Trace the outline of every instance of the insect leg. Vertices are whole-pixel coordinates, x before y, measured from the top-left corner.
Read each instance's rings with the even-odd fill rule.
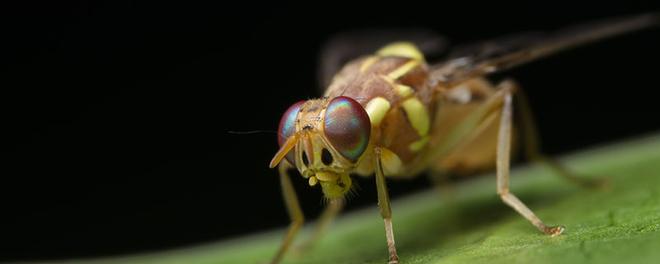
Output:
[[[588,179],[577,175],[556,160],[542,153],[540,149],[540,142],[539,135],[537,131],[533,115],[527,98],[523,91],[519,88],[515,82],[511,82],[516,89],[515,100],[516,98],[516,107],[518,107],[519,119],[521,123],[521,129],[524,148],[524,153],[528,160],[541,163],[551,169],[557,174],[570,181],[584,187],[596,187],[601,186],[607,182],[600,179]]]
[[[343,208],[344,204],[344,199],[331,199],[321,215],[317,223],[311,236],[297,247],[297,251],[302,252],[313,247],[316,242],[317,242],[328,227],[333,221]]]
[[[271,264],[279,263],[301,227],[304,222],[304,216],[300,207],[297,196],[294,189],[287,171],[289,165],[285,162],[279,164],[278,168],[280,176],[282,190],[284,199],[291,221],[287,234],[282,242],[278,251],[273,259],[272,258]]]
[[[484,124],[484,120],[489,119],[489,115],[500,107],[502,103],[502,99],[504,91],[498,90],[495,94],[491,95],[488,99],[471,112],[446,135],[440,138],[433,137],[430,139],[428,147],[429,151],[423,158],[416,162],[411,167],[411,171],[414,173],[424,170],[433,162],[435,162],[448,155],[469,138],[479,134],[474,132],[480,125]]]
[[[472,128],[472,131],[464,135],[460,142],[456,143],[448,154],[443,158],[443,162],[451,162],[448,164],[456,164],[452,159],[454,154],[459,153],[459,161],[463,159],[460,155],[483,156],[486,161],[491,165],[494,160],[496,143],[495,139],[486,143],[491,146],[486,146],[478,141],[483,137],[487,137],[496,136],[495,132],[500,113],[499,109],[494,109],[489,113],[481,118],[480,123]],[[440,166],[449,166],[447,167],[436,167],[429,176],[433,184],[443,193],[450,194],[452,190],[449,177],[451,172],[460,175],[467,170],[469,172],[474,163],[468,163],[467,167],[455,167],[455,165],[448,165],[444,164]],[[471,154],[464,154],[464,152],[476,143],[482,148],[487,148],[487,154],[478,153],[474,153],[472,149],[467,151]],[[497,99],[501,104],[502,98],[502,94]],[[466,164],[459,162],[458,164],[462,164]],[[475,161],[466,161],[473,162]]]
[[[385,231],[387,240],[389,256],[389,264],[398,264],[398,256],[396,250],[393,232],[391,216],[391,210],[389,197],[382,165],[381,156],[382,149],[377,146],[374,150],[376,155],[375,160],[376,162],[375,167],[376,181],[378,197],[378,203],[380,210],[381,215],[384,219]]]
[[[456,189],[450,178],[449,179],[450,175],[448,171],[440,171],[430,170],[429,173],[428,178],[432,185],[434,189],[438,194],[442,200],[447,201],[454,201],[456,196]]]
[[[503,106],[502,106],[500,122],[498,134],[496,169],[497,179],[497,191],[503,201],[527,219],[541,231],[549,235],[553,236],[561,234],[564,229],[562,226],[548,227],[522,202],[509,190],[509,172],[511,143],[512,123],[512,91],[514,87],[513,83],[505,81],[500,85],[505,92]]]

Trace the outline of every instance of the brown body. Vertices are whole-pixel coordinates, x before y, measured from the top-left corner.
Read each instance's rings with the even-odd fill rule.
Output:
[[[342,208],[344,195],[351,189],[351,174],[374,175],[378,196],[378,205],[384,222],[389,264],[398,264],[386,177],[412,177],[425,170],[460,173],[466,173],[495,167],[499,198],[546,235],[555,236],[563,233],[563,226],[548,226],[509,190],[509,170],[513,133],[513,107],[514,97],[520,114],[520,130],[526,155],[532,160],[546,165],[559,175],[584,186],[598,186],[601,181],[581,179],[539,151],[533,123],[526,101],[515,81],[506,80],[494,85],[485,78],[489,74],[510,68],[571,47],[658,24],[658,17],[652,13],[627,18],[589,24],[567,29],[537,38],[517,38],[483,43],[463,56],[455,56],[434,65],[427,64],[421,52],[411,43],[399,42],[384,47],[373,55],[360,57],[347,63],[334,77],[323,98],[293,104],[284,114],[278,130],[280,149],[270,163],[271,168],[278,166],[284,199],[292,221],[289,230],[271,263],[279,263],[305,220],[287,170],[295,166],[311,187],[320,185],[329,203],[312,238],[302,246],[311,244]]]
[[[324,95],[330,98],[341,95],[351,97],[365,107],[374,97],[382,97],[390,102],[391,107],[380,124],[372,127],[372,144],[382,146],[392,151],[401,159],[403,167],[397,174],[386,174],[386,176],[403,177],[412,177],[426,168],[444,172],[449,171],[462,174],[494,167],[497,129],[497,119],[482,131],[479,135],[435,160],[431,161],[425,159],[427,152],[445,140],[451,131],[482,102],[496,91],[489,82],[481,78],[470,79],[459,85],[447,86],[432,82],[429,75],[429,66],[425,61],[399,56],[366,56],[350,62],[337,74]],[[401,104],[405,100],[409,100],[414,97],[425,107],[428,114],[430,129],[427,136],[419,134],[414,128]],[[410,145],[422,140],[426,136],[429,142],[419,149],[411,150]],[[400,91],[402,85],[411,88],[412,93],[402,95]],[[357,172],[364,175],[373,175],[373,167]],[[373,164],[368,160],[373,157],[368,152],[362,164]],[[390,77],[393,72],[400,77],[396,78]],[[417,61],[413,67],[405,65]]]

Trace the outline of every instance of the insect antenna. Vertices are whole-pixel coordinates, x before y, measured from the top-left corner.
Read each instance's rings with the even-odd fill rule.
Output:
[[[276,167],[280,162],[287,154],[290,151],[294,148],[297,143],[299,138],[300,138],[300,134],[299,133],[295,133],[286,140],[270,162],[268,167],[272,168]]]

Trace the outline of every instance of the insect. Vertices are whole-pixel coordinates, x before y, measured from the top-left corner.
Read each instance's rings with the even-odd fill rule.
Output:
[[[594,183],[576,176],[538,150],[532,117],[520,87],[510,79],[494,84],[486,78],[489,74],[502,71],[568,48],[657,24],[657,16],[648,14],[568,28],[557,32],[531,37],[524,36],[482,43],[438,63],[429,64],[420,50],[412,42],[400,41],[384,46],[371,55],[361,56],[345,64],[334,76],[321,98],[297,102],[288,108],[281,119],[278,130],[279,149],[270,163],[271,168],[278,167],[284,199],[292,221],[287,233],[271,263],[278,263],[289,248],[304,219],[287,170],[295,167],[312,188],[319,186],[329,202],[320,222],[318,230],[328,223],[342,210],[344,196],[352,189],[351,175],[375,176],[380,213],[384,221],[389,263],[398,263],[389,198],[386,183],[387,178],[400,178],[413,177],[424,171],[459,172],[495,168],[497,180],[497,192],[502,200],[544,233],[551,236],[560,235],[565,229],[561,226],[549,226],[509,190],[509,168],[513,129],[513,107],[515,103],[521,118],[520,133],[526,154],[533,160],[546,164],[560,175],[585,185]]]

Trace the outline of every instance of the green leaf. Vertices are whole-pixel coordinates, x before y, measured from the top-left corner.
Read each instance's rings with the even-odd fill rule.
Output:
[[[610,180],[609,188],[597,190],[580,188],[555,176],[545,168],[537,166],[520,167],[514,170],[511,181],[511,190],[549,225],[561,224],[566,227],[565,233],[557,237],[544,236],[522,217],[502,203],[495,192],[495,178],[492,174],[456,186],[447,193],[432,190],[394,201],[392,206],[395,235],[401,263],[655,263],[659,263],[660,257],[660,135],[580,153],[562,159],[569,167],[582,174],[607,176]],[[375,207],[343,215],[331,228],[315,248],[302,255],[292,252],[285,257],[284,263],[387,263],[387,252],[382,220]],[[149,254],[104,259],[67,261],[63,263],[118,264],[122,263],[155,264],[267,263],[275,252],[282,238],[284,229],[234,240],[186,249]],[[299,238],[310,232],[308,227]]]

